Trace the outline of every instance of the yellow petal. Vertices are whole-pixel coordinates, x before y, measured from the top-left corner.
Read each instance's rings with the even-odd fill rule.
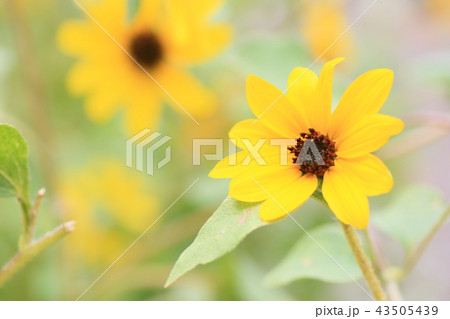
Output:
[[[167,41],[171,49],[170,55],[179,62],[197,63],[203,61],[216,55],[230,42],[232,35],[231,27],[227,24],[223,23],[209,23],[210,15],[224,2],[215,0],[211,1],[201,0],[187,1],[181,0],[169,0],[165,2],[167,18],[161,29],[163,36]]]
[[[315,103],[311,106],[314,108],[310,111],[310,115],[308,117],[308,121],[311,127],[325,135],[328,131],[329,120],[331,116],[332,98],[333,77],[334,71],[335,66],[345,58],[337,58],[325,64],[320,74],[315,93]]]
[[[235,142],[240,148],[245,149],[245,147],[242,142],[242,139],[246,139],[250,141],[254,146],[261,139],[266,139],[268,144],[270,143],[270,139],[274,139],[283,138],[281,135],[267,127],[262,121],[255,122],[255,119],[250,119],[239,122],[233,126],[229,133],[229,138],[237,141]]]
[[[166,8],[169,13],[169,17],[175,16],[176,14],[180,15],[184,15],[189,18],[198,23],[208,18],[224,4],[224,0],[192,0],[188,1],[182,0],[166,0],[165,3]],[[150,1],[156,1],[154,0],[147,0]]]
[[[168,54],[171,59],[180,63],[191,64],[196,64],[204,62],[220,54],[230,42],[233,36],[232,28],[226,24],[217,24],[210,27],[203,27],[192,33],[194,37],[187,37],[182,40],[175,41],[173,36],[168,35],[167,32],[162,31],[163,36],[168,42],[168,46],[170,46],[171,50]]]
[[[359,157],[350,159],[338,158],[335,162],[336,169],[344,171],[348,174],[353,176],[353,178],[357,179],[362,186],[366,195],[371,196],[375,196],[389,192],[393,186],[393,178],[389,170],[379,158],[371,154],[370,154]]]
[[[358,180],[353,176],[332,166],[325,174],[323,178],[322,191],[324,197],[332,211],[341,222],[348,224],[360,229],[366,229],[369,219],[369,205],[367,197],[360,185]]]
[[[154,76],[156,80],[164,90],[161,89],[161,93],[170,104],[179,112],[187,116],[191,116],[195,119],[210,116],[218,105],[214,94],[210,91],[191,74],[178,68],[166,64],[161,66],[157,73]]]
[[[262,79],[253,75],[247,77],[246,90],[248,103],[254,114],[261,121],[268,127],[277,132],[284,137],[291,138],[297,138],[301,132],[305,132],[307,127],[301,114],[297,108],[293,105],[286,95],[273,85]]]
[[[232,28],[230,25],[224,23],[212,25],[208,28],[202,28],[200,31],[196,32],[196,44],[189,45],[188,48],[192,48],[196,45],[195,50],[189,50],[187,49],[183,51],[184,59],[186,62],[193,63],[199,63],[207,60],[211,58],[216,56],[222,52],[231,41],[233,37],[233,33]]]
[[[230,184],[229,195],[238,200],[248,202],[257,202],[265,200],[269,197],[266,193],[273,194],[298,179],[301,173],[297,168],[292,165],[287,166],[273,165],[266,166],[259,166],[249,167],[246,172],[233,178]]]
[[[117,41],[123,45],[124,40],[123,36],[126,30],[126,1],[121,0],[115,1],[79,1],[80,6],[91,16],[84,16],[84,20],[72,20],[64,23],[58,33],[58,41],[61,48],[68,54],[78,54],[84,52],[90,53],[105,54],[105,50],[98,50],[101,52],[92,52],[92,46],[101,43],[109,43],[113,46],[117,46],[110,37],[111,36]]]
[[[111,35],[115,36],[117,31],[124,28],[126,23],[127,7],[127,0],[120,0],[112,1],[104,0],[102,1],[87,1],[79,2],[89,13],[97,22],[100,25]],[[91,23],[95,23],[90,18],[86,17]]]
[[[277,192],[272,194],[267,200],[265,200],[260,209],[260,216],[263,221],[270,222],[286,217],[288,213],[293,211],[304,203],[313,193],[317,187],[317,177],[311,173],[300,177]]]
[[[72,67],[69,71],[67,78],[67,85],[69,92],[75,95],[79,95],[86,94],[93,87],[96,82],[92,69],[92,67],[89,63],[79,62]]]
[[[379,114],[373,114],[365,117],[357,124],[336,141],[337,153],[338,157],[351,158],[358,157],[373,152],[386,144],[390,137],[401,132],[404,126],[403,122],[399,119],[387,115]]]
[[[329,60],[341,56],[349,57],[352,53],[354,44],[351,33],[345,31],[350,23],[347,19],[344,8],[345,4],[341,1],[332,0],[328,1],[319,0],[321,1],[311,1],[305,2],[301,32],[305,36],[305,40],[315,57]]]
[[[335,111],[333,112],[329,131],[329,136],[334,139],[339,137],[347,130],[358,122],[362,118],[367,115],[374,114],[378,112],[387,98],[393,82],[393,71],[386,69],[377,69],[365,73],[356,79],[347,89],[344,93]]]
[[[92,121],[101,123],[106,121],[110,119],[118,109],[121,97],[120,98],[119,91],[111,89],[111,86],[104,85],[93,92],[87,97],[85,104],[85,109],[88,116]]]
[[[154,29],[155,27],[162,17],[161,2],[153,0],[141,0],[138,11],[137,10],[136,16],[133,20],[132,29],[138,30],[144,28],[150,29]]]
[[[159,118],[161,110],[161,103],[157,96],[153,96],[147,95],[146,98],[139,98],[137,97],[127,103],[127,107],[125,111],[125,124],[127,131],[131,134],[135,134],[141,131],[146,128],[155,129],[157,120]]]
[[[316,74],[312,71],[306,68],[296,67],[290,74],[288,79],[287,92],[287,96],[295,106],[299,109],[305,120],[307,128],[309,128],[308,118],[311,117],[311,112],[314,108],[313,107],[315,99],[315,90],[318,82],[318,78]]]
[[[82,53],[91,51],[89,38],[86,38],[91,30],[91,26],[85,21],[69,20],[64,23],[60,28],[58,32],[57,37],[58,44],[61,50],[67,54],[74,55],[82,54]]]
[[[199,14],[201,16],[209,17],[207,16],[209,16],[219,9],[223,5],[225,1],[223,0],[195,0],[197,1],[192,1],[188,4],[192,7],[191,4],[194,4],[193,10]],[[182,3],[186,3],[186,1],[182,0],[181,1]]]
[[[240,165],[249,154],[247,151],[241,151],[231,156],[227,157],[218,162],[211,172],[209,173],[209,177],[216,178],[232,178],[248,170],[249,166]],[[249,165],[254,166],[251,162]]]
[[[211,172],[209,173],[209,177],[216,178],[233,178],[238,175],[245,173],[250,169],[259,165],[260,165],[253,157],[251,153],[245,150],[232,155],[225,158],[218,162]],[[279,150],[272,148],[266,148],[268,149],[259,151],[259,153],[263,159],[265,165],[276,165],[280,163],[279,154]]]
[[[91,21],[83,21],[71,20],[64,23],[58,32],[57,41],[59,46],[62,51],[69,55],[76,56],[82,56],[85,60],[98,61],[104,63],[108,62],[113,65],[109,59],[112,53],[114,56],[121,55],[126,55],[121,48],[117,45],[114,40],[123,45],[127,44],[126,30],[123,28],[117,29],[114,33],[107,30],[108,34]],[[114,39],[113,41],[110,36],[112,36]],[[104,59],[107,55],[108,59]]]

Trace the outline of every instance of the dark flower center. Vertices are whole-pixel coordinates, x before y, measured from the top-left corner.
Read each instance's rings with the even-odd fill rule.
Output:
[[[148,32],[144,32],[136,35],[132,40],[130,46],[130,53],[137,62],[143,67],[148,68],[152,67],[156,65],[162,60],[163,56],[163,48],[158,38],[155,34]]]
[[[288,148],[289,151],[294,154],[293,163],[299,165],[299,170],[305,173],[311,173],[321,177],[332,166],[334,166],[334,161],[337,157],[336,153],[335,144],[329,137],[315,131],[314,129],[310,128],[308,133],[300,133],[300,138],[297,139],[297,145]]]

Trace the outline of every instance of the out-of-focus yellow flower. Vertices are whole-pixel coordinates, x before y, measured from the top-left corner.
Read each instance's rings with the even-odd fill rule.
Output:
[[[158,212],[158,206],[156,201],[151,195],[150,191],[142,179],[142,175],[127,168],[121,163],[108,159],[94,161],[81,170],[68,174],[60,186],[60,196],[64,210],[70,218],[76,221],[76,231],[68,238],[67,243],[70,253],[76,257],[83,256],[89,264],[109,263],[116,259],[130,244],[134,239],[156,219]]]
[[[439,22],[443,23],[450,24],[450,1],[446,0],[425,0],[425,3],[426,7],[433,17],[435,17]]]
[[[117,112],[119,107],[124,107],[125,124],[131,134],[146,127],[154,127],[161,111],[162,104],[166,102],[185,115],[183,108],[194,118],[208,116],[213,110],[216,103],[214,95],[192,75],[186,71],[186,67],[206,60],[218,54],[230,42],[231,32],[229,25],[221,23],[210,23],[209,19],[223,1],[219,0],[142,0],[138,12],[131,22],[127,22],[127,0],[114,0],[116,1],[79,2],[89,13],[161,86],[160,88],[90,17],[80,21],[68,21],[62,27],[58,36],[60,47],[68,54],[80,58],[68,75],[68,88],[73,94],[86,96],[85,108],[88,115],[93,121],[100,122],[108,120]],[[174,98],[168,96],[164,90]]]
[[[299,67],[292,71],[288,80],[288,90],[286,95],[271,84],[253,75],[249,76],[247,82],[247,100],[254,114],[259,120],[246,120],[238,123],[230,130],[229,137],[237,140],[237,146],[244,150],[230,158],[226,158],[217,164],[209,176],[216,178],[232,178],[230,185],[229,195],[238,200],[248,202],[263,202],[259,212],[263,221],[274,221],[286,216],[286,212],[291,212],[304,203],[316,190],[320,184],[323,196],[330,208],[340,221],[358,228],[366,228],[369,218],[369,205],[367,197],[387,193],[393,187],[393,180],[389,171],[380,159],[370,153],[378,149],[386,143],[392,135],[398,134],[403,128],[403,122],[396,118],[378,113],[389,93],[393,80],[393,71],[385,69],[376,69],[363,74],[350,85],[343,95],[335,111],[331,115],[332,99],[332,84],[334,67],[342,58],[329,61],[324,67],[319,77],[309,69]],[[259,153],[265,162],[247,161],[255,156],[243,139],[248,139],[253,146],[262,141]],[[312,149],[311,142],[315,145],[318,155],[311,158],[301,155],[304,146],[307,142],[306,154],[310,155]],[[288,139],[289,146],[277,146],[272,143],[276,139]],[[283,164],[283,153],[288,160]]]
[[[327,61],[342,56],[350,57],[353,50],[353,39],[349,31],[338,40],[347,28],[349,24],[341,1],[333,0],[315,0],[313,1],[305,1],[303,6],[301,31],[313,55],[317,58],[323,54],[322,59]],[[337,39],[338,41],[327,51],[327,50]]]

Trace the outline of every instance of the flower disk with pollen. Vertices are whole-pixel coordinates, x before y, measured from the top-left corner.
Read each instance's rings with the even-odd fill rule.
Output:
[[[136,35],[132,40],[130,44],[130,48],[131,54],[136,61],[142,66],[146,68],[150,68],[155,66],[162,60],[163,56],[163,48],[158,37],[154,34],[149,32],[145,32]]]
[[[337,158],[335,146],[335,142],[328,137],[316,131],[312,128],[310,128],[308,133],[301,133],[296,145],[288,148],[289,151],[294,154],[293,163],[297,163],[301,152],[306,140],[311,140],[314,144],[320,154],[322,160],[319,164],[319,159],[315,158],[314,154],[309,154],[311,159],[309,160],[303,160],[299,165],[299,170],[306,174],[307,173],[311,173],[317,176],[322,177],[327,170],[332,166],[334,166],[334,160]],[[310,153],[310,149],[306,151]]]

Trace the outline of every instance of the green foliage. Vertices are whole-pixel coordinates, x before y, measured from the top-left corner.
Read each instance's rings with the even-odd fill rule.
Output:
[[[165,286],[171,285],[176,280],[189,271],[195,268],[197,265],[209,263],[215,260],[234,249],[247,235],[258,228],[267,224],[261,220],[258,213],[259,209],[259,203],[248,203],[240,202],[228,197],[202,227],[194,241],[180,256],[171,272]]]
[[[127,17],[128,21],[132,21],[136,15],[138,11],[141,1],[139,0],[128,0],[127,3]]]
[[[422,185],[415,185],[403,189],[401,193],[391,204],[380,210],[376,211],[372,214],[372,223],[377,228],[402,244],[408,253],[414,251],[417,246],[439,221],[447,206],[444,196],[438,190]]]
[[[296,280],[304,278],[310,278],[333,283],[341,283],[350,282],[354,280],[360,279],[362,275],[343,233],[338,224],[327,224],[316,228],[309,232],[310,236],[306,234],[300,238],[282,261],[272,270],[267,275],[265,279],[266,285],[274,287],[279,286],[286,285]],[[333,262],[332,258],[336,259]]]
[[[247,74],[254,74],[270,82],[282,90],[286,89],[287,81],[287,76],[295,67],[308,65],[310,59],[308,55],[308,51],[304,45],[299,42],[299,38],[285,35],[276,35],[274,36],[268,36],[253,38],[246,41],[237,47],[236,55],[238,59],[234,62],[243,68]]]
[[[0,197],[16,197],[24,202],[28,202],[28,193],[29,181],[27,160],[28,152],[27,144],[19,132],[11,126],[2,123],[0,126]]]
[[[253,259],[245,252],[239,252],[233,256],[235,256],[234,261],[233,276],[236,289],[239,293],[239,300],[252,300],[256,301],[258,300],[262,301],[267,300],[278,300],[282,301],[291,300],[295,300],[295,297],[290,295],[288,291],[283,288],[276,289],[265,287],[263,281],[265,274],[265,267],[257,260]]]

